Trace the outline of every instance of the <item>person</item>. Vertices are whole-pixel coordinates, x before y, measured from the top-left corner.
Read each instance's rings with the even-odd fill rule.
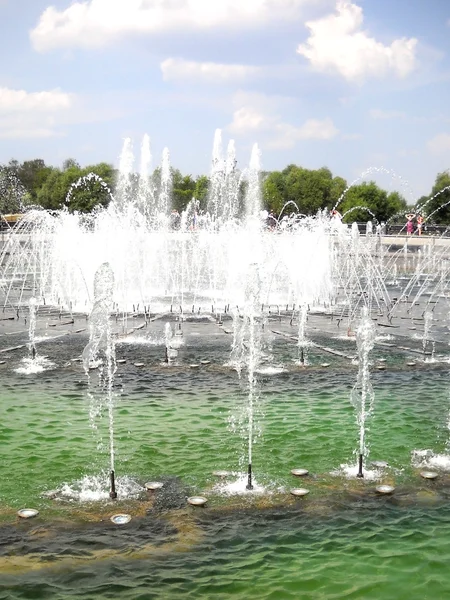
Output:
[[[342,222],[342,215],[338,210],[334,209],[331,212],[331,219],[330,223],[331,225],[331,229],[337,232],[346,227]]]
[[[422,235],[422,231],[424,219],[422,215],[419,215],[417,218],[417,225],[418,235]]]
[[[407,220],[406,229],[407,235],[411,235],[412,234],[414,230],[414,226],[413,221],[414,215],[412,214],[408,214],[407,216]]]

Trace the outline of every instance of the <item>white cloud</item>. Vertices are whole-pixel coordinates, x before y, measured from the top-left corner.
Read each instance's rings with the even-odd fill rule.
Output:
[[[361,28],[363,21],[363,15],[361,7],[345,0],[338,0],[336,7],[337,14],[328,15],[318,20],[307,22],[306,25],[310,31],[310,35],[306,42],[298,47],[297,52],[309,60],[313,69],[322,72],[337,72],[347,80],[360,81],[367,77],[383,77],[389,74],[404,77],[413,71],[417,66],[416,57],[417,40],[413,38],[409,39],[404,38],[395,40],[388,46],[376,40]]]
[[[42,138],[59,137],[63,135],[63,133],[51,128],[27,126],[24,128],[23,123],[17,122],[3,123],[0,118],[0,139],[31,139]]]
[[[246,107],[242,107],[233,112],[233,121],[228,127],[231,132],[238,135],[245,135],[251,133],[272,129],[274,124],[274,117],[268,117],[265,113],[258,109],[248,106]]]
[[[379,120],[401,119],[405,119],[407,115],[403,112],[394,110],[387,111],[380,109],[371,109],[369,112],[371,118]]]
[[[427,147],[430,152],[434,154],[439,154],[446,153],[450,152],[450,134],[442,133],[437,135],[428,141]]]
[[[160,67],[165,81],[184,81],[214,83],[241,83],[257,76],[262,72],[259,67],[235,64],[222,64],[210,62],[201,62],[189,61],[178,58],[168,58],[161,63]]]
[[[337,135],[338,130],[330,118],[321,119],[309,119],[300,126],[293,125],[284,121],[280,115],[275,112],[276,99],[256,95],[249,95],[249,100],[253,97],[253,104],[248,102],[234,111],[232,123],[226,128],[233,134],[247,136],[261,136],[266,139],[265,147],[273,149],[288,149],[294,147],[300,140],[329,140]]]
[[[73,96],[58,90],[35,92],[27,92],[23,90],[16,90],[5,88],[0,88],[0,138],[21,138],[43,138],[62,135],[57,126],[56,116],[70,112],[73,102]]]
[[[308,139],[327,140],[333,138],[339,132],[330,118],[326,118],[322,120],[318,119],[309,119],[299,128],[290,127],[292,134],[298,139],[304,140]]]
[[[32,110],[41,111],[50,111],[70,108],[71,102],[70,94],[64,93],[57,89],[52,91],[34,92],[29,93],[23,90],[14,90],[6,88],[0,88],[0,112],[16,112]]]
[[[303,5],[317,2],[317,0],[87,0],[83,2],[74,2],[62,12],[51,5],[42,14],[37,25],[30,33],[32,44],[37,51],[45,51],[59,47],[100,47],[111,42],[121,35],[134,33],[151,34],[158,34],[176,31],[207,30],[215,27],[235,29],[262,27],[275,21],[293,19]]]

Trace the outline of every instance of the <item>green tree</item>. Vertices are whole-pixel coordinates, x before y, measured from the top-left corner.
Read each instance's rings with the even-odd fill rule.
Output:
[[[55,169],[51,172],[38,192],[37,197],[38,203],[47,209],[57,210],[67,206],[70,211],[91,212],[97,205],[107,206],[111,198],[107,188],[111,189],[115,174],[113,167],[104,162],[97,165],[93,165],[82,169],[78,166],[73,164],[64,170]],[[104,182],[104,184],[96,178],[100,177]],[[90,177],[93,172],[97,177]]]
[[[435,223],[442,224],[446,224],[450,223],[450,171],[445,171],[437,174],[430,196],[430,200],[424,208],[425,216]]]
[[[36,203],[38,191],[43,185],[53,169],[51,166],[46,166],[44,160],[40,159],[35,159],[33,160],[25,161],[17,167],[17,175],[23,185],[29,194],[32,203]]]
[[[286,202],[285,181],[283,174],[277,170],[268,174],[264,180],[262,186],[263,203],[265,207],[269,212],[272,212],[278,216]]]
[[[0,167],[0,214],[12,214],[22,212],[24,206],[29,200],[27,192],[17,176],[17,170],[15,166],[11,167],[11,162],[9,165]]]
[[[347,184],[345,180],[339,177],[333,177],[332,173],[326,166],[316,170],[310,170],[291,164],[281,172],[277,171],[268,174],[263,183],[263,197],[266,208],[279,216],[282,210],[285,215],[296,211],[298,206],[299,212],[310,215],[315,214],[318,210],[331,209],[336,203],[346,188]]]
[[[352,186],[346,194],[340,206],[340,212],[343,213],[350,211],[345,218],[345,222],[362,221],[366,221],[372,219],[372,215],[380,222],[385,222],[392,216],[401,210],[407,207],[406,202],[402,196],[397,192],[393,192],[389,194],[384,190],[378,187],[376,183],[372,181]]]
[[[67,158],[69,159],[64,160],[62,168],[63,172],[64,171],[68,170],[74,167],[76,167],[79,169],[80,169],[80,165],[79,164],[76,160],[72,158]]]
[[[330,208],[333,208],[342,196],[348,185],[346,180],[339,176],[335,176],[331,181],[330,194]]]
[[[290,166],[282,172],[285,174],[285,182],[286,200],[291,201],[297,205],[300,213],[311,215],[322,209],[331,208],[332,203],[331,190],[333,186],[332,172],[325,167],[317,170],[310,170],[290,164]],[[288,212],[292,212],[293,206],[288,209]]]
[[[206,209],[209,187],[209,177],[202,175],[196,178],[195,184],[194,195],[197,200],[198,200],[200,208],[204,211]]]
[[[115,177],[115,172],[112,166],[106,163],[99,163],[82,169],[80,175],[72,188],[68,205],[69,210],[73,212],[76,211],[85,213],[90,212],[96,207],[101,206],[105,207],[110,203],[113,184]],[[72,168],[75,176],[75,166],[65,172],[70,174],[69,180],[72,181]],[[66,194],[66,203],[68,198]]]
[[[63,172],[59,169],[55,168],[49,175],[44,183],[38,191],[37,198],[38,203],[44,208],[50,210],[57,210],[63,207],[65,198],[69,190],[70,185],[66,187],[63,177]]]
[[[387,208],[386,208],[388,217],[384,218],[380,215],[381,218],[378,220],[386,222],[389,219],[398,214],[405,213],[408,209],[407,203],[404,197],[399,193],[399,192],[395,191],[388,194],[387,199]]]
[[[185,209],[189,202],[193,199],[196,187],[196,183],[192,176],[190,175],[183,176],[178,169],[172,169],[173,185],[173,190],[172,207],[181,213]]]

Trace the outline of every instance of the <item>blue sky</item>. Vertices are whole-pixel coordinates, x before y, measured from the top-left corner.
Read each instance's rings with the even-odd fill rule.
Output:
[[[383,167],[397,175],[371,174],[382,187],[402,189],[408,201],[430,192],[437,173],[450,167],[450,4],[447,0],[215,0],[54,0],[51,6],[48,0],[0,0],[0,25],[3,50],[0,60],[0,162],[41,158],[57,167],[70,156],[84,165],[104,161],[117,165],[124,137],[132,137],[138,166],[138,151],[144,133],[150,134],[154,166],[159,163],[163,147],[169,147],[173,166],[193,175],[209,172],[214,131],[220,127],[225,146],[229,138],[236,141],[238,163],[243,169],[249,162],[251,147],[256,141],[261,148],[263,169],[272,170],[294,163],[310,168],[327,167],[350,182],[370,167]]]

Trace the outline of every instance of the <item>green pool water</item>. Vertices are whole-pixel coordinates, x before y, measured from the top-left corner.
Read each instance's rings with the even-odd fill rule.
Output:
[[[274,363],[285,365],[283,373],[259,375],[261,392],[257,412],[253,467],[256,482],[265,488],[261,494],[229,496],[219,492],[213,470],[245,471],[245,433],[239,424],[245,414],[246,394],[235,372],[226,366],[228,347],[199,340],[184,352],[183,364],[168,368],[161,364],[161,349],[155,346],[118,345],[117,354],[127,360],[116,373],[116,403],[114,413],[115,465],[117,476],[140,483],[157,478],[171,483],[176,501],[153,508],[144,494],[135,499],[120,498],[117,505],[105,500],[95,504],[73,500],[56,501],[40,496],[49,490],[74,487],[86,476],[106,481],[109,467],[107,411],[96,419],[96,430],[91,425],[89,390],[80,364],[68,361],[80,349],[63,343],[48,344],[47,353],[57,367],[35,375],[15,374],[21,356],[12,356],[0,367],[2,380],[0,395],[0,598],[264,598],[326,599],[337,598],[448,598],[450,593],[448,562],[450,558],[450,479],[443,472],[436,482],[424,481],[411,461],[412,450],[428,449],[445,454],[448,440],[448,366],[441,364],[408,369],[396,353],[385,353],[387,370],[371,374],[377,400],[367,435],[371,459],[390,462],[382,480],[396,486],[394,495],[380,498],[374,491],[376,482],[350,480],[335,472],[344,464],[354,463],[358,436],[355,415],[349,399],[358,367],[333,358],[327,368],[319,367],[323,359],[310,353],[311,368],[295,367],[284,344],[274,345]],[[178,502],[188,494],[206,494],[208,508],[197,510]],[[108,521],[116,506],[133,514],[130,524],[117,528]],[[41,511],[36,519],[18,522],[15,511],[29,505]],[[289,473],[295,467],[307,467],[312,475],[300,482]],[[292,499],[288,490],[301,485],[311,492],[301,500]],[[187,366],[196,358],[209,358],[212,363],[192,370]],[[134,367],[136,360],[145,360],[145,368]]]

